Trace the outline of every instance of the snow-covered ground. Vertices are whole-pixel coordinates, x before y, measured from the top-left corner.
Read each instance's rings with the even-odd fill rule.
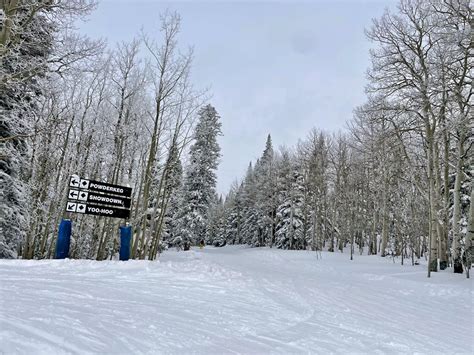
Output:
[[[473,280],[446,272],[437,273],[430,279],[426,278],[425,266],[395,265],[389,259],[356,255],[354,261],[350,261],[347,254],[322,253],[322,259],[316,259],[315,253],[239,247],[208,248],[184,252],[166,251],[158,262],[138,261],[121,262],[117,261],[52,260],[40,261],[0,260],[0,353],[118,353],[122,354],[143,353],[259,353],[413,353],[436,354],[473,353]]]

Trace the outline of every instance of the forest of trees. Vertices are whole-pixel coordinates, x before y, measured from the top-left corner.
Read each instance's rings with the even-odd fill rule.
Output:
[[[375,20],[365,33],[372,44],[366,103],[354,109],[354,118],[348,117],[348,129],[337,134],[314,129],[293,148],[274,149],[269,135],[261,158],[250,164],[244,178],[234,184],[225,199],[216,195],[216,171],[220,157],[217,137],[222,134],[219,113],[208,103],[209,93],[195,88],[191,81],[192,49],[184,51],[178,42],[181,20],[177,13],[166,12],[160,17],[160,29],[109,48],[104,42],[81,37],[71,24],[92,12],[96,4],[90,0],[39,1],[35,0],[0,0],[0,184],[1,188],[0,235],[0,258],[49,258],[53,257],[59,221],[66,216],[65,208],[70,174],[133,187],[131,222],[133,229],[132,258],[153,260],[166,247],[188,248],[201,242],[217,246],[243,244],[281,248],[338,251],[350,245],[351,256],[365,247],[369,254],[396,255],[413,263],[420,257],[428,257],[430,272],[453,265],[455,272],[463,272],[462,255],[474,242],[474,220],[472,179],[474,174],[472,95],[473,56],[472,11],[469,0],[402,0],[396,9]],[[70,258],[109,259],[117,253],[119,220],[75,214]]]
[[[400,256],[402,264],[407,257],[413,263],[423,256],[429,260],[429,271],[443,269],[452,264],[455,272],[463,272],[462,255],[474,242],[474,218],[472,181],[474,173],[474,123],[472,109],[472,83],[474,59],[472,26],[473,20],[469,1],[401,1],[396,12],[387,12],[365,32],[373,45],[370,55],[372,64],[368,70],[367,102],[354,110],[354,118],[348,122],[348,130],[334,135],[314,128],[294,149],[283,148],[275,152],[269,135],[262,157],[250,165],[243,181],[234,185],[226,199],[213,209],[212,217],[216,232],[209,236],[209,243],[220,245],[224,242],[233,244],[245,243],[255,246],[273,246],[286,249],[339,250],[350,245],[351,255],[366,248],[369,254]]]
[[[175,196],[181,185],[181,179],[192,173],[193,163],[183,172],[181,161],[190,144],[208,137],[209,132],[199,133],[200,127],[212,125],[214,135],[220,134],[217,111],[210,106],[204,106],[208,98],[207,92],[195,89],[190,81],[190,72],[193,55],[191,48],[185,51],[177,44],[181,21],[178,13],[166,12],[158,19],[161,27],[153,34],[142,34],[135,40],[118,44],[115,49],[108,49],[105,43],[78,35],[71,24],[94,10],[96,3],[89,0],[71,0],[46,2],[31,0],[1,1],[0,22],[1,70],[0,74],[1,148],[0,182],[2,189],[2,209],[0,217],[0,257],[51,258],[54,253],[58,223],[64,217],[72,218],[74,224],[70,257],[104,259],[112,256],[118,249],[118,227],[122,221],[100,217],[68,216],[65,211],[69,176],[75,174],[99,181],[127,185],[133,188],[133,203],[130,224],[134,227],[133,258],[154,259],[161,248],[163,235],[169,234],[172,207],[191,200],[177,200]],[[217,145],[207,148],[205,164],[215,170],[219,154]],[[211,171],[202,188],[214,196],[215,174]],[[200,160],[191,149],[191,156]]]

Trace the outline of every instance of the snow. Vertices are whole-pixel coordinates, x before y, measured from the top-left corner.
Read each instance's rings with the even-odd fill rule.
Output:
[[[388,258],[355,255],[355,260],[350,262],[348,254],[322,253],[322,260],[310,252],[229,246],[224,248],[206,248],[186,252],[166,251],[158,261],[127,261],[46,260],[42,261],[0,260],[0,353],[208,353],[426,353],[473,353],[473,280],[447,272],[440,272],[427,279],[425,267],[394,264]]]

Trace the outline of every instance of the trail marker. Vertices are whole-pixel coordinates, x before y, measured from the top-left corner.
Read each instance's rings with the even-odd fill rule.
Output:
[[[76,210],[77,204],[72,202],[67,202],[66,211],[71,212],[76,212]]]
[[[132,192],[132,188],[128,187],[112,184],[91,180],[81,179],[79,188],[88,190],[89,192],[93,191],[94,192],[102,192],[102,193],[114,195],[126,197],[130,197]]]
[[[72,187],[79,187],[80,179],[77,175],[72,175],[70,178],[70,182],[69,186]]]
[[[70,187],[75,187],[68,190],[68,200],[66,208],[66,212],[71,212],[94,215],[119,218],[129,218],[130,213],[131,201],[130,197],[133,190],[129,187],[112,184],[81,178],[77,175],[72,175],[70,179]]]
[[[68,199],[70,199],[77,200],[79,195],[79,191],[77,190],[70,189],[68,195]]]
[[[69,181],[68,200],[66,204],[66,212],[78,213],[86,215],[90,215],[103,216],[115,218],[128,219],[130,215],[132,188],[113,184],[81,178],[75,174],[70,177]],[[55,257],[61,259],[68,257],[72,224],[71,220],[62,220],[59,229]],[[126,227],[120,227],[121,242],[120,253],[120,260],[128,260],[130,252],[131,234],[131,228],[127,222]]]
[[[79,187],[82,189],[88,189],[89,187],[90,180],[82,179],[80,181]]]

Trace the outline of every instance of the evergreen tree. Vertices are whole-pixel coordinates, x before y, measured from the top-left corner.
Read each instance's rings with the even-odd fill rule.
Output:
[[[210,209],[208,215],[208,225],[206,231],[206,235],[205,242],[216,247],[221,247],[226,245],[225,221],[226,217],[225,209],[222,197],[219,197],[213,204]]]
[[[291,163],[289,153],[283,151],[282,159],[280,163],[279,188],[281,202],[277,209],[278,223],[276,227],[275,240],[277,248],[288,249],[306,249],[306,242],[303,228],[304,224],[303,206],[304,202],[304,177],[294,164]]]
[[[30,192],[28,184],[29,174],[29,159],[30,151],[28,137],[31,133],[31,125],[39,110],[38,101],[42,94],[40,81],[47,71],[46,62],[51,52],[54,26],[51,20],[47,18],[44,12],[29,10],[34,5],[27,3],[16,6],[12,4],[3,4],[0,17],[0,138],[2,143],[0,154],[0,195],[1,199],[0,218],[0,258],[14,258],[19,245],[24,243],[29,217],[29,208],[28,204]]]
[[[156,240],[153,252],[160,252],[167,248],[173,239],[173,235],[174,219],[178,212],[178,206],[182,183],[182,179],[183,171],[182,164],[179,158],[179,151],[175,143],[173,144],[169,152],[166,165],[167,169],[163,177],[164,181],[162,195],[163,193],[163,204],[162,208],[166,211],[162,215],[162,220],[158,220],[156,229],[156,233],[159,233],[160,237]]]
[[[258,215],[259,219],[257,224],[261,230],[262,236],[262,242],[259,244],[267,244],[272,246],[274,242],[275,223],[276,215],[275,184],[275,171],[274,167],[275,163],[274,153],[270,134],[268,135],[265,149],[256,169],[256,174],[257,196],[256,207],[258,211]]]
[[[176,242],[182,245],[186,251],[193,244],[199,243],[206,235],[206,228],[208,217],[208,212],[215,196],[216,176],[216,170],[218,166],[218,160],[220,156],[220,148],[216,138],[221,134],[221,126],[220,117],[214,107],[208,105],[199,110],[199,119],[194,132],[194,142],[190,149],[190,163],[186,170],[181,204],[177,229]]]
[[[259,236],[258,219],[255,198],[256,194],[255,173],[252,164],[250,163],[244,180],[242,192],[242,239],[243,243],[253,246],[260,246],[258,242],[259,240]]]
[[[226,214],[226,243],[231,244],[243,244],[242,233],[243,209],[242,196],[243,184],[238,185],[236,182],[232,187],[226,200],[225,206]]]

